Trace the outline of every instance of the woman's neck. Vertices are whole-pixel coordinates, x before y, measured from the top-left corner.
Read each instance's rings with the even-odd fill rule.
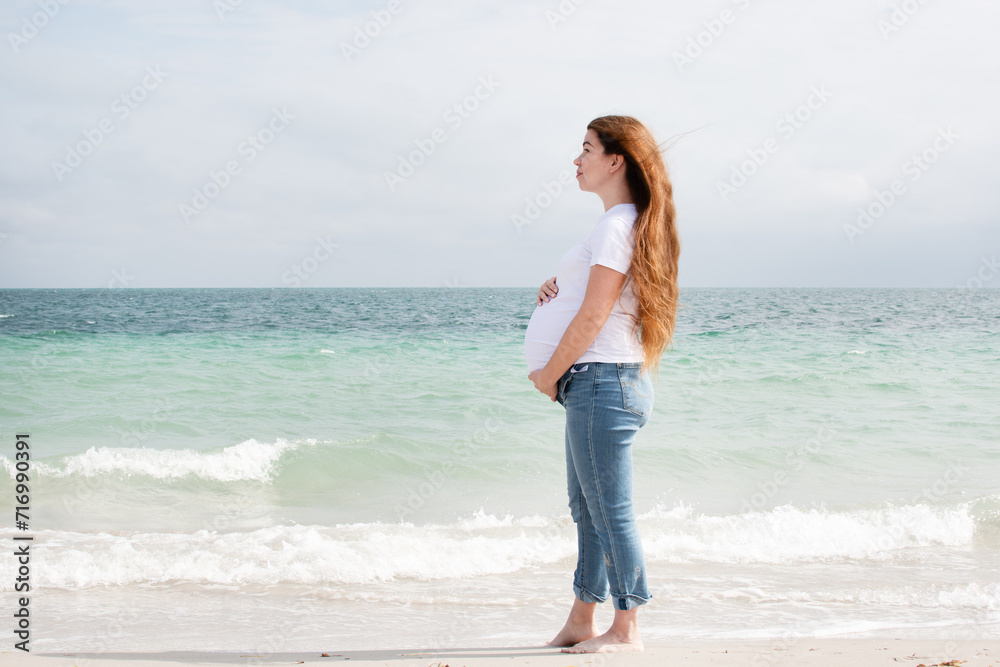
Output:
[[[626,182],[623,179],[617,182],[605,192],[600,192],[597,194],[601,197],[606,212],[616,205],[634,203]]]

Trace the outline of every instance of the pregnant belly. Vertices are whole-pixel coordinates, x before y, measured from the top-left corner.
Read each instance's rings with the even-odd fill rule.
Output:
[[[576,313],[576,309],[563,307],[557,298],[540,306],[536,307],[529,321],[524,340],[525,355],[529,372],[544,367],[554,352],[563,334]]]

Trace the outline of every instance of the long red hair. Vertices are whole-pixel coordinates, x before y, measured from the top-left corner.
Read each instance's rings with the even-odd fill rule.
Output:
[[[638,213],[635,225],[635,245],[628,274],[638,305],[636,320],[644,358],[644,369],[656,369],[661,356],[673,337],[679,293],[677,281],[680,243],[675,223],[676,212],[673,198],[672,187],[660,149],[651,132],[640,122],[633,117],[611,115],[595,119],[588,126],[587,130],[594,130],[607,153],[624,156],[626,164],[626,181]]]

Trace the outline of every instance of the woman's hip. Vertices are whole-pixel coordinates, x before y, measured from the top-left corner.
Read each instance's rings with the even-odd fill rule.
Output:
[[[605,425],[612,428],[639,428],[647,422],[653,407],[653,387],[648,372],[643,371],[641,363],[584,362],[572,365],[557,383],[557,399],[567,410],[567,426],[572,422],[586,421],[590,427]]]

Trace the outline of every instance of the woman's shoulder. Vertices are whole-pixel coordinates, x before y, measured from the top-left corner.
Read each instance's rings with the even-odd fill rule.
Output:
[[[599,218],[591,234],[591,237],[609,235],[626,235],[630,232],[637,218],[637,214],[634,205],[629,204],[625,205],[618,205],[610,209]]]
[[[638,216],[637,210],[634,204],[628,203],[626,204],[620,204],[612,207],[601,216],[598,221],[597,225],[607,225],[626,226],[631,227],[634,223]]]

